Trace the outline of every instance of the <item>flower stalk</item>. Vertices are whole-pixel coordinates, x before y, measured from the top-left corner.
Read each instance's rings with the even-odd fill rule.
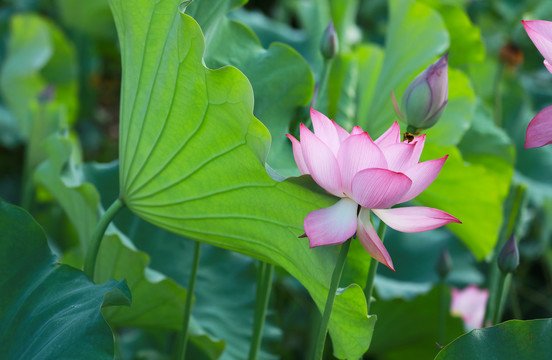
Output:
[[[186,351],[189,335],[188,328],[189,330],[189,324],[193,302],[193,297],[198,268],[199,267],[200,249],[200,243],[196,241],[194,247],[194,252],[192,266],[190,276],[185,303],[183,319],[183,326],[178,338],[178,350],[177,359],[184,360],[186,355]]]
[[[109,208],[105,212],[100,219],[93,233],[88,247],[84,264],[84,272],[92,279],[94,278],[95,268],[97,258],[102,239],[107,228],[116,215],[125,205],[122,199],[117,198]]]
[[[257,292],[255,306],[255,310],[253,330],[253,334],[250,347],[249,356],[249,360],[253,360],[257,359],[262,339],[263,329],[265,321],[267,308],[269,301],[272,284],[274,265],[265,262],[261,262],[258,273]]]
[[[320,52],[324,60],[323,63],[323,69],[319,80],[315,87],[311,103],[311,107],[315,107],[317,103],[319,94],[325,92],[327,88],[327,84],[331,69],[333,60],[339,51],[339,42],[336,30],[331,19],[323,34],[320,44]]]
[[[320,325],[315,346],[315,350],[313,360],[322,360],[324,350],[326,337],[327,333],[331,314],[337,290],[341,277],[350,245],[351,238],[342,244],[332,276],[324,311]]]
[[[491,261],[491,272],[489,280],[489,298],[485,317],[484,324],[491,322],[496,318],[498,310],[497,307],[500,302],[497,298],[502,296],[504,285],[504,276],[498,267],[498,263],[499,249],[502,249],[506,240],[506,234],[512,234],[519,217],[524,202],[527,189],[526,185],[517,185],[511,192],[508,200],[506,203],[505,213],[508,217],[508,221],[504,224],[499,237],[500,241],[497,243],[493,257]]]

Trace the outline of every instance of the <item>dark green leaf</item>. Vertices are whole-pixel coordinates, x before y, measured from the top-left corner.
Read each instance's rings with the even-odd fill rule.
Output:
[[[125,282],[112,280],[100,285],[95,285],[83,272],[65,265],[56,265],[54,256],[50,253],[43,230],[24,210],[0,201],[0,291],[3,295],[0,299],[0,339],[0,350],[3,359],[68,359],[72,358],[85,359],[112,359],[114,354],[113,336],[101,313],[103,307],[115,305],[130,305],[130,294]]]
[[[488,328],[474,330],[460,337],[440,351],[435,360],[486,359],[516,360],[519,359],[545,359],[549,358],[552,351],[552,319],[542,319],[540,320],[531,320],[527,321],[513,320]]]

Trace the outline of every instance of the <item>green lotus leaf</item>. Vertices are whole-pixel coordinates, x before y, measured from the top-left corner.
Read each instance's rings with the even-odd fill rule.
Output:
[[[44,232],[31,216],[22,209],[0,200],[0,290],[2,294],[0,301],[0,339],[0,350],[3,359],[67,359],[71,358],[86,359],[113,359],[114,353],[113,335],[101,312],[102,308],[117,305],[130,305],[130,294],[125,281],[118,282],[112,279],[100,285],[96,285],[81,271],[66,265],[57,265],[55,257],[50,252]]]
[[[338,251],[336,247],[309,249],[308,240],[296,238],[303,233],[302,221],[310,211],[330,205],[334,200],[329,196],[309,191],[304,187],[291,181],[277,182],[268,177],[264,165],[270,142],[270,133],[253,115],[253,95],[249,81],[233,66],[210,71],[202,63],[205,43],[198,24],[190,17],[179,12],[179,1],[165,0],[154,3],[144,0],[131,5],[121,1],[111,1],[121,44],[123,73],[120,125],[120,174],[121,198],[135,214],[160,227],[190,238],[246,254],[281,266],[300,281],[309,291],[319,308],[323,307]],[[354,346],[350,346],[350,339],[345,332],[332,330],[334,344],[347,344],[348,357],[359,357],[368,349],[371,332],[371,320],[365,313],[362,317],[364,336],[359,335]],[[335,317],[345,324],[359,320],[359,314],[348,312],[343,297],[337,299]]]
[[[550,335],[552,330],[552,319],[528,320],[527,321],[515,320],[508,321],[492,327],[481,329],[476,329],[458,338],[440,351],[435,358],[436,360],[475,359],[502,359],[506,360],[515,359],[545,359],[549,357],[552,352],[552,344]]]

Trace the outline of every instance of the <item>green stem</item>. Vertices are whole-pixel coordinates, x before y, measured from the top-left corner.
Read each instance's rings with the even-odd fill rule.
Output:
[[[257,291],[253,330],[253,335],[250,348],[249,359],[253,360],[257,359],[261,343],[264,324],[271,291],[273,274],[274,270],[274,265],[263,262],[261,262],[258,275]]]
[[[440,285],[439,314],[438,341],[440,345],[445,345],[446,337],[446,318],[449,311],[449,291],[448,287],[444,279],[440,281]]]
[[[342,246],[333,272],[324,311],[320,325],[315,347],[314,360],[318,360],[322,359],[325,345],[326,336],[328,329],[330,317],[332,310],[337,290],[341,277],[350,245],[352,239],[348,239]]]
[[[185,358],[187,345],[189,334],[188,332],[189,324],[193,302],[193,297],[198,268],[199,267],[200,251],[200,242],[195,242],[194,246],[194,250],[193,261],[190,276],[187,292],[184,310],[182,331],[179,334],[178,343],[178,352],[177,359],[184,360]]]
[[[498,303],[496,298],[500,296],[500,294],[497,290],[499,279],[502,274],[497,265],[498,255],[510,235],[512,234],[519,217],[519,214],[523,204],[527,188],[525,185],[516,185],[510,194],[505,206],[505,210],[504,215],[508,217],[508,221],[504,223],[499,236],[499,240],[495,246],[494,254],[490,263],[491,269],[489,280],[489,296],[487,308],[485,316],[484,325],[492,321],[497,310],[494,306]]]
[[[331,69],[331,64],[332,66],[333,59],[325,59],[323,65],[323,69],[322,74],[316,87],[314,91],[313,96],[311,102],[311,107],[315,108],[318,100],[321,93],[324,93],[325,89],[327,89],[327,81],[328,81]]]
[[[496,302],[494,306],[494,313],[492,319],[492,324],[495,325],[499,323],[501,318],[504,306],[505,300],[505,295],[507,292],[507,286],[505,284],[510,275],[505,275],[501,271],[496,290],[497,295],[495,299]]]
[[[95,228],[87,250],[84,266],[84,271],[92,280],[95,272],[95,266],[101,242],[108,226],[115,216],[125,205],[123,201],[118,197],[102,216]]]
[[[370,262],[370,268],[369,266],[368,276],[364,292],[366,297],[367,305],[367,312],[369,313],[371,302],[374,284],[375,277],[377,269],[379,262],[372,258]],[[383,243],[386,230],[386,225],[381,219],[378,227],[377,234]]]

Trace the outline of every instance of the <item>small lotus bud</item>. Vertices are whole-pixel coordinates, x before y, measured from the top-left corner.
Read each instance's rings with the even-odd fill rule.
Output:
[[[512,233],[512,235],[504,245],[498,257],[498,266],[503,273],[505,274],[513,272],[517,268],[519,264],[519,253],[516,241]]]
[[[449,252],[447,248],[443,248],[440,254],[436,264],[436,270],[441,280],[445,279],[447,275],[448,275],[452,268],[452,260]]]
[[[401,103],[401,108],[410,129],[420,130],[429,128],[436,124],[443,112],[448,101],[448,87],[447,58],[448,54],[445,54],[416,77],[408,86],[403,95]]]
[[[326,28],[321,41],[320,45],[320,49],[321,53],[325,59],[333,59],[338,52],[339,48],[339,44],[337,35],[332,19]]]

